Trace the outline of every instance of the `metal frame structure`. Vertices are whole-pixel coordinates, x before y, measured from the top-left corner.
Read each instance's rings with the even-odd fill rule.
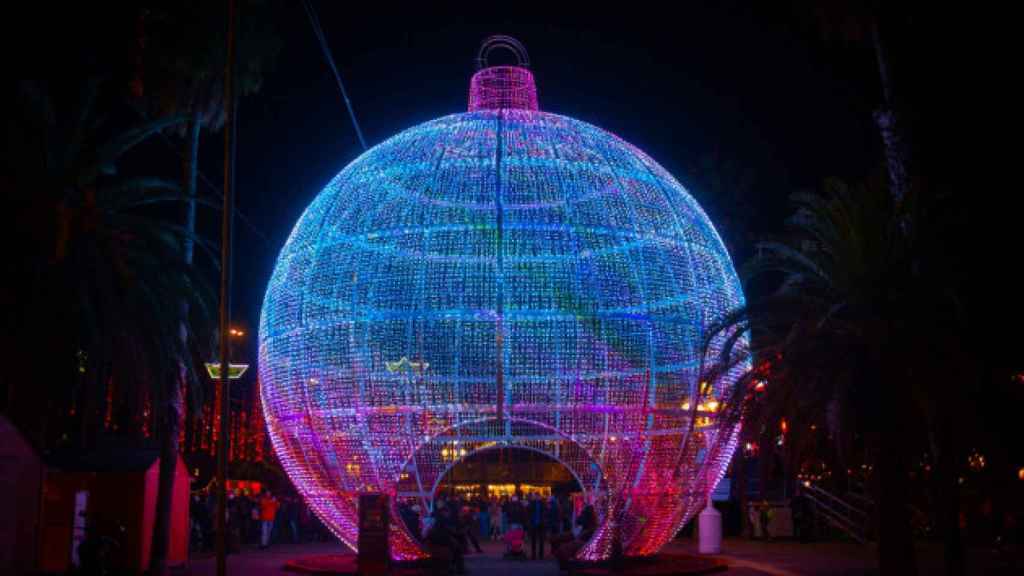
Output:
[[[303,214],[281,252],[266,295],[260,327],[259,376],[270,436],[283,466],[308,503],[343,542],[356,546],[358,494],[369,491],[397,492],[400,477],[412,477],[422,498],[458,457],[499,446],[539,450],[565,464],[591,494],[601,525],[579,555],[585,559],[607,559],[618,546],[628,555],[654,554],[701,507],[722,475],[736,444],[740,424],[716,418],[746,365],[739,365],[710,384],[702,382],[705,338],[716,321],[743,304],[743,294],[727,252],[703,210],[672,176],[636,147],[590,124],[538,110],[533,77],[524,66],[485,67],[488,50],[509,45],[504,39],[481,48],[482,68],[471,81],[470,110],[411,128],[368,150],[331,181]],[[392,554],[401,560],[425,557],[422,546],[398,523],[391,526]],[[724,334],[710,346],[714,354],[730,334]]]
[[[491,67],[488,60],[490,53],[497,49],[502,49],[510,51],[516,56],[517,62],[515,66],[521,68],[528,68],[530,64],[528,53],[524,45],[514,38],[506,35],[494,35],[484,40],[479,49],[476,61],[476,66],[478,71]]]

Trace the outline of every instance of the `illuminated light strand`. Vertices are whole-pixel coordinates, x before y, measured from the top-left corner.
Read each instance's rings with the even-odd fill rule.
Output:
[[[282,250],[267,291],[259,329],[259,381],[269,435],[282,466],[311,507],[339,539],[353,547],[357,539],[357,494],[378,489],[394,496],[428,498],[452,465],[480,451],[511,447],[540,451],[564,464],[579,481],[600,516],[600,527],[578,556],[595,560],[609,557],[617,533],[627,555],[653,554],[705,505],[738,443],[740,426],[719,421],[743,364],[708,386],[701,381],[703,335],[720,319],[743,304],[743,294],[728,254],[705,213],[675,179],[637,148],[590,124],[537,110],[533,77],[524,67],[491,67],[478,72],[470,86],[470,112],[448,116],[408,129],[363,154],[329,183],[301,217]],[[392,555],[397,559],[423,558],[427,552],[397,523],[391,527]],[[503,422],[496,419],[498,369],[506,386]],[[725,338],[713,341],[714,355]]]
[[[511,109],[538,110],[536,87],[532,74],[527,68],[516,66],[493,66],[478,71],[471,79],[469,102],[469,111]]]

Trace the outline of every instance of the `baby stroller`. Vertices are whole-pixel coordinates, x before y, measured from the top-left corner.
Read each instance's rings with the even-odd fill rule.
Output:
[[[520,525],[515,525],[503,537],[506,544],[506,550],[504,554],[504,558],[517,558],[522,560],[526,560],[526,554],[524,549],[525,533],[524,529]]]

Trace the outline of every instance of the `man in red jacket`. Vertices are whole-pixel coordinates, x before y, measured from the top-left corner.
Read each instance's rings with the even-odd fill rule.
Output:
[[[274,498],[269,490],[264,493],[259,503],[261,527],[261,549],[266,549],[269,545],[275,518],[281,503]]]

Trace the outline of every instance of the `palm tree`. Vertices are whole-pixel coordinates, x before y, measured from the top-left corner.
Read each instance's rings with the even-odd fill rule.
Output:
[[[196,196],[200,138],[202,131],[217,132],[225,125],[224,87],[226,14],[223,5],[196,1],[171,9],[162,3],[139,9],[140,54],[137,59],[144,64],[134,84],[136,93],[151,114],[187,116],[188,120],[177,127],[178,135],[182,137],[182,195],[191,198]],[[250,0],[241,9],[245,16],[240,34],[236,93],[244,96],[257,93],[262,87],[265,70],[273,66],[281,44],[273,26],[273,19],[266,1]],[[196,202],[190,200],[186,205],[184,224],[187,231],[194,232],[196,224]],[[188,262],[193,258],[193,244],[187,236],[183,242],[183,251]]]
[[[137,60],[144,63],[135,83],[136,96],[145,97],[146,107],[163,114],[183,115],[189,119],[180,128],[179,134],[182,138],[182,197],[186,197],[181,252],[187,266],[193,263],[198,194],[197,183],[200,137],[203,130],[214,133],[225,125],[224,79],[226,15],[221,4],[197,2],[177,8],[169,8],[161,4],[154,8],[144,8],[139,11],[140,54]],[[169,415],[161,420],[167,425],[161,432],[162,465],[160,471],[158,505],[153,538],[150,570],[154,575],[167,573],[166,558],[170,535],[170,511],[174,471],[172,456],[178,453],[178,433],[184,404],[180,385],[168,387],[169,396],[162,399],[160,405]],[[264,67],[271,65],[280,46],[264,2],[247,2],[240,48],[242,66],[235,79],[236,92],[245,95],[257,92],[262,85]],[[185,327],[179,332],[183,347],[188,347]],[[183,300],[180,304],[183,318],[188,315],[188,302]],[[178,380],[185,377],[183,370]]]
[[[103,84],[97,79],[87,81],[74,115],[63,115],[44,84],[26,82],[21,85],[23,128],[40,150],[23,150],[25,160],[40,156],[44,160],[24,166],[16,181],[22,195],[36,187],[27,220],[43,223],[39,244],[26,254],[21,309],[25,311],[18,324],[26,333],[24,355],[44,365],[45,353],[88,358],[79,365],[91,397],[96,397],[113,370],[120,394],[165,398],[169,388],[177,389],[182,372],[184,385],[200,383],[194,368],[198,353],[181,333],[209,333],[212,292],[201,271],[184,258],[180,246],[186,237],[208,251],[207,243],[169,218],[166,206],[193,200],[194,196],[182,197],[178,183],[150,177],[126,177],[119,174],[119,165],[137,145],[188,120],[184,115],[163,116],[109,136],[111,130],[97,111]],[[187,302],[187,316],[171,302]],[[94,413],[83,413],[83,430]],[[171,453],[172,471],[177,454]]]
[[[871,56],[871,67],[875,70],[880,99],[873,116],[883,147],[888,177],[888,189],[898,203],[909,194],[918,168],[914,162],[911,128],[905,115],[907,98],[899,68],[895,63],[898,58],[897,40],[912,33],[915,25],[920,25],[913,16],[914,8],[891,2],[866,2],[855,0],[828,0],[824,2],[809,2],[797,0],[790,7],[798,26],[811,29],[825,41],[854,48],[863,57]]]
[[[874,461],[878,510],[879,565],[883,573],[914,574],[916,570],[909,522],[906,461],[915,440],[949,436],[941,424],[950,410],[948,395],[938,398],[923,387],[937,379],[966,373],[967,359],[959,353],[964,323],[957,297],[956,252],[943,237],[941,202],[923,207],[913,195],[897,203],[883,183],[871,182],[853,188],[837,180],[827,181],[824,195],[803,193],[792,196],[795,212],[788,222],[789,236],[761,244],[742,272],[747,281],[776,282],[777,289],[729,317],[719,328],[750,332],[753,347],[738,353],[772,359],[773,375],[769,394],[758,410],[776,417],[783,414],[797,422],[801,414],[823,414],[834,402],[847,403],[856,413]],[[916,438],[907,425],[919,414],[927,425]],[[737,351],[723,349],[720,362],[732,362]]]

